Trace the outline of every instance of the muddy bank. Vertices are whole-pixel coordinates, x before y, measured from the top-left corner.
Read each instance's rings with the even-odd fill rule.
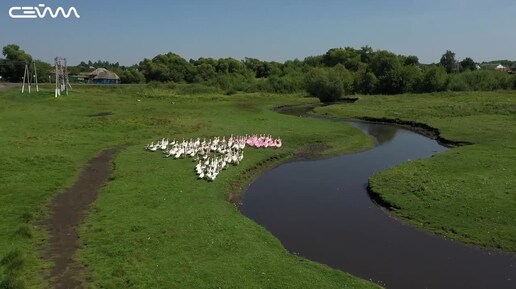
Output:
[[[390,124],[394,124],[402,127],[414,132],[435,140],[442,145],[450,148],[468,145],[472,145],[473,143],[465,141],[456,141],[447,139],[441,136],[441,132],[438,129],[423,123],[412,121],[408,121],[395,118],[381,117],[383,118],[363,116],[356,119],[358,120],[377,123]],[[326,114],[317,114],[313,112],[313,109],[340,103],[353,103],[359,100],[358,98],[350,98],[339,102],[330,104],[316,103],[297,105],[285,105],[274,108],[273,111],[284,114],[299,116],[309,116],[317,118],[321,118],[330,119],[338,121],[352,121],[355,119],[342,119]]]
[[[390,124],[394,124],[408,129],[422,135],[435,140],[440,143],[440,144],[449,148],[468,145],[472,145],[473,143],[465,141],[455,141],[446,139],[441,136],[439,129],[430,126],[426,124],[412,121],[408,121],[397,119],[386,118],[364,117],[360,117],[359,120],[362,120],[372,122]]]
[[[0,83],[0,90],[6,89],[18,86],[21,86],[21,84],[11,83]]]
[[[313,143],[315,144],[310,144],[303,147],[296,152],[292,154],[285,153],[272,156],[258,163],[242,172],[241,177],[230,185],[230,189],[228,195],[228,201],[237,207],[241,205],[243,194],[247,186],[264,172],[285,163],[303,160],[314,160],[322,158],[322,152],[329,148],[327,145],[320,143]]]

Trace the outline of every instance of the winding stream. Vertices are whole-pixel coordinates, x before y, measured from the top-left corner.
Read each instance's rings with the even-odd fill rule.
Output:
[[[287,163],[266,172],[253,183],[246,192],[240,209],[242,213],[264,227],[277,237],[290,252],[375,282],[389,289],[405,289],[485,288],[516,289],[516,256],[465,245],[416,229],[392,217],[370,199],[367,190],[368,179],[375,173],[410,160],[430,157],[447,149],[431,139],[394,125],[365,122],[345,121],[377,139],[377,147],[367,151],[314,161],[298,161]]]

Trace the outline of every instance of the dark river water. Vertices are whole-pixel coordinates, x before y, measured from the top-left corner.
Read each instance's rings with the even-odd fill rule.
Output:
[[[443,289],[447,288],[516,289],[516,254],[506,254],[464,245],[414,228],[391,217],[370,199],[367,190],[368,179],[375,173],[410,160],[430,157],[447,149],[431,139],[397,126],[364,122],[346,122],[373,136],[377,141],[377,147],[367,151],[315,161],[298,161],[287,163],[266,172],[251,185],[244,196],[241,212],[267,229],[291,252],[380,284],[389,289]]]

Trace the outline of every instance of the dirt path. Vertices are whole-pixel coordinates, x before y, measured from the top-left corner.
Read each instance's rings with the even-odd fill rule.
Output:
[[[84,287],[79,280],[83,269],[73,259],[79,245],[77,228],[83,221],[91,204],[95,201],[100,190],[109,179],[112,173],[113,167],[113,158],[119,149],[107,149],[91,160],[84,169],[79,178],[73,185],[73,186],[57,196],[53,201],[51,207],[51,215],[49,219],[44,222],[50,234],[50,245],[46,255],[48,259],[54,262],[54,267],[51,272],[51,283],[55,289],[76,289]]]
[[[0,83],[0,90],[9,88],[14,87],[15,87],[19,84],[11,83]],[[21,84],[20,85],[21,87]]]

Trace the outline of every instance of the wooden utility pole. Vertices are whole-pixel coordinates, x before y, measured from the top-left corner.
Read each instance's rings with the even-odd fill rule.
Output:
[[[36,89],[39,94],[39,87],[37,73],[36,63],[37,62],[33,61],[34,72],[34,76],[36,88]]]
[[[26,83],[28,87],[28,92],[30,95],[31,91],[31,87],[33,82],[35,82],[37,92],[39,92],[39,87],[38,83],[36,65],[34,60],[32,64],[30,67],[28,63],[25,63],[25,66],[23,79],[22,92],[23,94],[25,91],[25,87]],[[31,72],[31,67],[32,66],[34,70],[35,71]]]

